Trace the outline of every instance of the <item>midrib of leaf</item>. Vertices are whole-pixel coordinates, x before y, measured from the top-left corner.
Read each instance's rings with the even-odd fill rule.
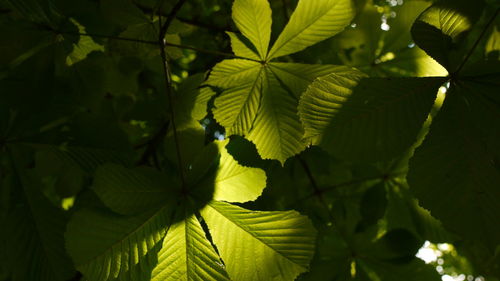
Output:
[[[186,266],[186,272],[188,275],[190,271],[189,254],[189,246],[190,242],[188,234],[188,230],[189,226],[188,221],[187,223],[188,219],[187,217],[183,222],[185,224],[184,229],[184,236],[186,243],[186,249],[185,247],[186,252],[185,256]]]
[[[270,50],[274,52],[269,52],[266,58],[266,62],[267,61],[269,57],[273,57],[273,55],[289,42],[294,39],[300,34],[302,33],[311,26],[333,9],[338,5],[337,1],[332,8],[327,10],[323,13],[319,15],[312,21],[306,25],[304,25],[303,29],[302,29],[297,32],[292,36],[290,36],[288,40],[284,41],[281,45],[281,46],[274,48],[275,46],[271,47],[273,48]]]
[[[277,74],[273,71],[272,67],[269,67],[269,70],[276,80],[277,80],[281,87],[285,89],[285,90],[288,94],[297,104],[298,106],[299,99],[288,86],[285,82],[284,83]],[[293,74],[292,75],[310,83],[310,81],[297,76]],[[283,71],[288,73],[292,74],[288,71]],[[281,70],[280,67],[279,69]]]
[[[234,225],[236,226],[243,231],[251,236],[255,239],[259,241],[268,248],[277,253],[282,257],[294,264],[297,265],[302,268],[305,269],[303,266],[298,264],[294,261],[284,255],[279,251],[267,244],[252,233],[236,222],[232,220],[223,213],[218,210],[209,203],[207,206],[211,208],[220,214]]]
[[[83,265],[87,265],[92,262],[92,261],[102,257],[102,256],[106,254],[124,241],[131,236],[141,229],[145,225],[155,218],[159,214],[164,211],[167,207],[170,207],[168,205],[164,205],[156,211],[143,223],[136,227],[132,232],[126,233],[126,234],[123,238],[119,240],[106,250],[103,252],[91,258],[90,257],[88,261],[82,263],[77,266]],[[164,227],[167,228],[167,231],[170,226],[171,222],[169,222],[169,225]],[[165,233],[161,235],[164,237]],[[174,212],[175,214],[175,209]],[[141,241],[136,241],[139,242]]]
[[[308,83],[312,82],[311,81],[307,79],[300,76],[296,75],[296,73],[294,73],[285,68],[280,67],[276,64],[272,63],[270,63],[270,68],[273,73],[275,77],[279,80],[278,75],[273,71],[272,71],[272,67],[279,69],[279,70],[287,73],[291,75],[292,76],[296,77],[296,78],[304,81]]]

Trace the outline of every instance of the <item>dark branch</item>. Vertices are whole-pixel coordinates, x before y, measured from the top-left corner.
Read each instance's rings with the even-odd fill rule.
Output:
[[[176,127],[175,120],[174,100],[173,98],[172,87],[171,74],[169,66],[165,49],[166,43],[164,39],[167,30],[172,21],[176,14],[180,9],[185,2],[185,0],[179,0],[172,10],[167,18],[165,23],[162,25],[162,16],[159,17],[159,22],[160,32],[158,40],[161,55],[163,72],[164,72],[164,78],[167,96],[169,104],[169,108],[170,118],[172,126],[174,139],[179,167],[181,181],[182,183],[182,189],[184,193],[187,193],[187,188],[186,181],[184,173],[184,168],[182,159],[181,155],[180,144]]]
[[[500,11],[500,8],[498,8],[483,30],[471,49],[466,56],[458,68],[454,73],[452,76],[456,76],[462,69],[470,58],[474,51],[477,47],[479,43],[486,33],[489,28],[493,23]]]
[[[181,22],[203,28],[211,30],[218,32],[224,33],[227,31],[233,32],[236,33],[241,33],[237,30],[233,30],[231,27],[225,28],[206,23],[204,23],[194,19],[189,19],[177,16],[176,18]]]
[[[153,156],[153,160],[156,156],[156,151],[163,139],[166,135],[168,131],[169,126],[169,122],[168,121],[163,124],[155,135],[146,143],[139,146],[137,147],[141,147],[146,146],[146,148],[140,159],[137,163],[137,165],[146,165],[149,163],[149,159]],[[157,163],[155,163],[155,167],[156,166]]]
[[[184,4],[185,4],[186,0],[179,0],[175,6],[172,9],[166,19],[165,23],[161,26],[160,31],[160,37],[163,39],[165,36],[169,27],[179,11]]]

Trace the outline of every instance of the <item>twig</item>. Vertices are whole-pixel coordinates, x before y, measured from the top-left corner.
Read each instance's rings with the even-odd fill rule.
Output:
[[[165,39],[165,35],[168,28],[176,14],[180,9],[185,2],[185,0],[179,0],[170,13],[166,20],[165,24],[162,24],[162,18],[160,15],[159,20],[160,32],[158,40],[161,55],[163,72],[165,77],[164,81],[165,81],[166,92],[169,103],[170,120],[171,120],[175,145],[176,147],[177,157],[180,170],[180,176],[182,184],[182,190],[185,195],[188,191],[187,188],[186,181],[184,173],[184,168],[180,150],[180,144],[176,127],[175,120],[174,102],[173,98],[172,89],[171,75],[165,49],[166,45]]]
[[[110,35],[106,35],[91,33],[70,32],[54,30],[54,32],[62,34],[74,35],[85,36],[101,38],[108,39],[126,41],[127,41],[146,44],[153,45],[158,45],[158,42],[132,38],[122,37]]]
[[[320,193],[323,194],[337,189],[343,187],[361,183],[372,180],[381,180],[387,177],[387,175],[379,175],[379,176],[360,179],[350,181],[341,183],[324,188],[319,190]],[[312,197],[316,196],[317,192],[314,192],[301,198],[295,201],[292,205],[294,205],[301,201],[306,200]],[[393,176],[397,176],[399,174],[394,174],[396,175],[389,175],[389,177]]]
[[[460,72],[471,56],[481,40],[484,36],[491,25],[494,21],[496,17],[499,13],[500,12],[500,8],[498,8],[492,17],[486,25],[484,29],[482,31],[480,35],[475,42],[473,46],[464,59],[458,68],[454,73],[452,76],[455,76]]]
[[[151,41],[139,39],[107,35],[98,34],[90,33],[70,32],[60,31],[54,31],[61,34],[85,36],[102,38],[115,40],[119,40],[133,42],[142,43],[152,45],[158,45],[158,41]],[[250,60],[249,58],[240,57],[233,54],[218,51],[202,49],[190,46],[184,45],[165,42],[164,45],[168,47],[172,47],[182,49],[187,49],[202,53],[222,56]]]
[[[334,217],[324,198],[322,194],[322,190],[318,187],[316,182],[308,165],[306,161],[299,156],[301,155],[296,155],[297,158],[301,164],[311,184],[311,186],[313,190],[313,195],[317,197],[318,200],[322,205],[327,212],[329,218],[332,223],[334,221]]]
[[[151,157],[156,157],[156,151],[157,147],[161,144],[161,140],[164,138],[168,131],[169,123],[167,120],[161,127],[155,135],[147,142],[137,147],[140,147],[147,146],[139,161],[138,160],[137,165],[146,165]],[[158,164],[156,163],[155,163],[155,167]],[[159,166],[158,166],[155,168],[159,168]]]
[[[207,29],[212,30],[218,32],[224,33],[227,31],[229,31],[235,33],[241,33],[240,31],[232,29],[233,28],[225,28],[206,23],[201,22],[194,19],[189,19],[177,16],[176,19],[180,21],[181,22],[191,25],[197,26],[198,27]]]
[[[201,49],[194,47],[184,45],[180,45],[166,42],[165,45],[165,46],[174,47],[182,49],[187,49],[197,51],[197,52],[209,54],[223,56],[234,58],[249,60],[256,61],[256,60],[251,59],[224,52],[216,51]]]
[[[160,23],[160,35],[162,39],[163,39],[169,27],[179,11],[181,7],[185,4],[186,0],[179,0],[175,6],[172,9],[166,19],[165,23],[162,26]],[[161,14],[160,16],[160,22],[161,20]]]

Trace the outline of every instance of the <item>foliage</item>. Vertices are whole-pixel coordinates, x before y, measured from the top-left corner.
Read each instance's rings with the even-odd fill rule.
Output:
[[[499,5],[493,1],[439,0],[374,1],[328,0],[233,0],[154,1],[150,0],[0,0],[0,8],[0,250],[0,280],[101,281],[116,280],[440,280],[440,273],[500,280],[500,128],[496,122],[500,114]],[[414,256],[425,241],[450,247],[444,258],[450,266],[438,270]]]

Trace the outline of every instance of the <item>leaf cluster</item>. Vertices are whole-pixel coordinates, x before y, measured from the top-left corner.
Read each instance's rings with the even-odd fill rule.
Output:
[[[500,129],[497,122],[500,111],[500,33],[499,6],[493,1],[439,0],[378,1],[346,0],[220,0],[164,1],[142,0],[0,0],[0,281],[73,280],[103,281],[150,280],[440,280],[440,274],[483,276],[489,281],[500,279]],[[439,271],[415,257],[424,242],[449,246]]]

